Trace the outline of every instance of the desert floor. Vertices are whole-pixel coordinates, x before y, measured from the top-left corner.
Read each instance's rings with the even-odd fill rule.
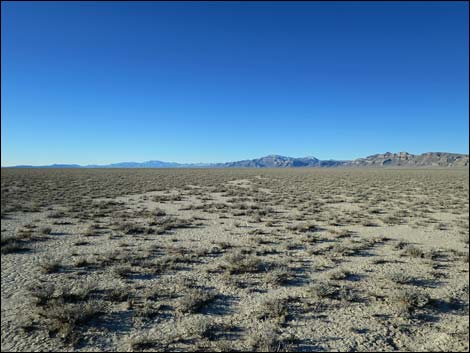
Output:
[[[86,170],[2,169],[1,204],[1,351],[251,351],[469,351],[469,171],[464,169],[238,169]]]

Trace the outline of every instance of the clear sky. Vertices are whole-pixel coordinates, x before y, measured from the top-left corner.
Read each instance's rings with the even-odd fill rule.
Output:
[[[297,157],[311,155],[321,159],[351,159],[376,153],[406,151],[413,153],[436,151],[468,153],[469,23],[467,2],[346,2],[244,2],[114,2],[2,2],[1,74],[2,122],[1,165],[67,163],[87,164],[153,160],[184,162],[218,162],[254,158],[269,154],[279,154]]]

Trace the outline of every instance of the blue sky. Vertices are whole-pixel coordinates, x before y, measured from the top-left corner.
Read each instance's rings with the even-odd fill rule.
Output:
[[[217,162],[253,158],[275,153],[291,156],[313,155],[321,159],[350,159],[387,151],[419,153],[433,151],[469,153],[468,118],[469,71],[468,4],[464,2],[346,2],[258,2],[245,3],[227,2],[115,2],[2,2],[2,100],[1,165],[67,163],[86,164],[153,160],[188,162]]]

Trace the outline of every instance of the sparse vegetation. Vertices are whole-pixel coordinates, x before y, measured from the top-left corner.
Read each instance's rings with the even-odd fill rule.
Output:
[[[39,266],[42,272],[42,273],[49,274],[59,271],[61,267],[61,259],[48,258],[44,258],[39,262]]]
[[[429,350],[467,350],[468,302],[468,171],[456,170],[333,169],[117,170],[2,170],[2,349],[18,342],[35,350],[229,351]],[[442,336],[439,345],[432,340]]]

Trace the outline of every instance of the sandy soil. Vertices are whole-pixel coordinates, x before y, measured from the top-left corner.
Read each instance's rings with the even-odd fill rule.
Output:
[[[212,186],[184,185],[184,187],[93,200],[92,215],[72,213],[65,205],[54,204],[37,212],[11,212],[1,221],[2,241],[30,228],[33,235],[27,242],[27,249],[1,254],[1,351],[127,351],[138,350],[161,351],[247,351],[251,349],[261,351],[468,351],[469,321],[468,207],[462,210],[434,209],[429,216],[415,217],[419,207],[410,211],[401,224],[385,224],[382,213],[372,213],[371,224],[364,225],[363,219],[352,221],[358,214],[379,206],[386,213],[408,210],[409,204],[388,198],[389,209],[370,201],[366,194],[361,200],[345,191],[342,199],[327,200],[327,204],[299,207],[304,201],[278,199],[279,189],[268,180],[273,176],[258,175],[226,181],[223,192]],[[55,305],[60,311],[88,303],[101,307],[98,313],[74,324],[51,314]],[[409,196],[402,192],[399,199],[418,204],[420,192],[428,205],[430,196],[416,188]],[[52,287],[44,305],[34,292],[47,286]],[[162,220],[172,218],[172,225],[162,229]],[[453,197],[461,203],[468,189]],[[86,288],[86,292],[80,299],[71,295]],[[335,223],[330,220],[348,216],[349,220]],[[52,227],[49,235],[40,227]],[[261,213],[256,205],[269,208]],[[50,218],[61,210],[65,215]],[[245,196],[245,201],[233,200]]]

